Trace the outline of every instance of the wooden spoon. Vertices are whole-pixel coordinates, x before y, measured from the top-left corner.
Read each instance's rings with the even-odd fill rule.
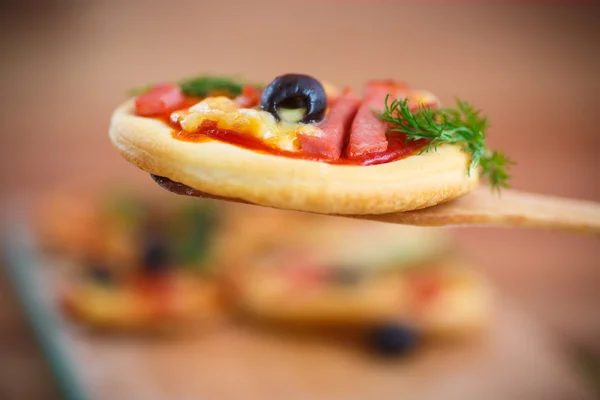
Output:
[[[511,227],[524,227],[541,228],[588,233],[600,235],[600,204],[592,202],[539,195],[513,190],[503,190],[501,196],[493,194],[488,187],[481,187],[469,194],[449,202],[421,210],[375,215],[348,216],[355,218],[417,226],[461,226],[465,225]],[[180,183],[174,182],[166,178],[152,175],[153,179],[163,188],[177,194],[205,198],[209,198],[246,203],[238,199],[224,198],[207,194]]]

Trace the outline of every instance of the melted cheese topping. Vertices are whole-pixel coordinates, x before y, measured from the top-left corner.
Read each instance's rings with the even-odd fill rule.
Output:
[[[422,90],[414,90],[408,93],[408,98],[410,103],[417,105],[427,105],[440,106],[441,103],[437,97],[432,93],[428,91]]]
[[[251,135],[260,139],[269,145],[287,151],[300,151],[300,145],[296,135],[300,133],[311,136],[323,136],[323,131],[316,125],[295,123],[304,115],[305,109],[290,110],[282,109],[278,110],[282,121],[277,121],[270,113],[256,109],[240,108],[234,100],[224,96],[215,97],[208,97],[186,110],[171,113],[171,121],[179,124],[184,131],[196,133],[204,121],[213,121],[217,123],[217,128],[234,131]],[[439,100],[430,92],[419,90],[408,93],[409,101],[414,104],[431,104],[440,105]],[[334,91],[329,86],[329,92]]]
[[[217,97],[208,97],[187,110],[175,112],[171,115],[171,120],[180,124],[183,130],[190,132],[197,131],[204,121],[216,121],[218,129],[226,129],[255,136],[268,144],[287,151],[299,151],[300,147],[297,137],[298,133],[314,136],[322,135],[322,131],[316,125],[300,124],[289,121],[297,116],[293,111],[283,112],[285,117],[279,122],[268,112],[254,109],[240,108],[235,101],[223,96]]]

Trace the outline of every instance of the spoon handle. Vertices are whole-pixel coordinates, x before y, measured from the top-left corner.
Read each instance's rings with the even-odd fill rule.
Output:
[[[471,193],[450,202],[424,209],[415,211],[375,215],[368,215],[352,216],[355,218],[408,225],[425,226],[457,226],[468,225],[541,228],[588,233],[600,236],[600,204],[588,201],[561,198],[534,194],[512,190],[503,190],[501,196],[494,195],[488,187],[480,187]],[[153,176],[154,180],[163,188],[177,194],[197,197],[218,199],[239,202],[244,202],[239,200],[222,198],[204,193],[163,177]]]
[[[512,190],[504,190],[500,196],[491,193],[488,187],[480,187],[470,194],[450,202],[426,209],[409,212],[362,216],[360,218],[393,223],[424,226],[470,225],[543,228],[596,234],[600,234],[600,204],[588,201],[568,199],[534,194]]]

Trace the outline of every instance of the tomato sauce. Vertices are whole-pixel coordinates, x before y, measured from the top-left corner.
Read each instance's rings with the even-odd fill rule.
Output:
[[[315,161],[338,165],[360,165],[365,166],[389,163],[417,154],[429,142],[423,139],[407,142],[404,134],[396,132],[389,132],[388,137],[388,147],[384,151],[366,154],[357,157],[332,160],[322,156],[304,153],[300,151],[290,151],[271,146],[248,132],[241,132],[218,128],[216,121],[204,121],[197,131],[189,132],[182,130],[179,125],[172,122],[169,113],[156,117],[173,128],[172,137],[178,140],[190,142],[204,142],[212,140],[219,141],[257,152],[296,159]],[[188,99],[178,108],[182,110],[188,108],[201,100],[197,98]]]

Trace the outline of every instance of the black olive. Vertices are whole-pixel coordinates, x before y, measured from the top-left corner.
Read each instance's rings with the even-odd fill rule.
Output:
[[[300,121],[302,123],[313,123],[321,121],[324,117],[327,104],[327,99],[325,91],[321,83],[317,80],[307,75],[295,74],[287,74],[278,77],[274,80],[264,89],[261,100],[261,108],[274,116],[276,120],[280,120],[278,109],[279,107],[294,109],[305,107],[307,112]]]
[[[386,356],[397,356],[406,354],[416,346],[419,338],[418,332],[414,329],[408,326],[396,323],[387,323],[376,327],[371,330],[368,338],[371,348],[376,351],[379,355]]]
[[[143,244],[141,266],[145,272],[154,273],[159,273],[168,270],[171,265],[171,259],[169,249],[165,238],[158,234],[152,234],[146,236]]]
[[[114,284],[114,277],[109,267],[103,263],[99,262],[93,262],[88,265],[87,272],[89,277],[95,282],[104,285],[110,285]]]
[[[335,284],[351,286],[360,283],[362,276],[361,272],[355,268],[353,268],[346,266],[342,266],[333,268],[332,269],[331,279]]]

